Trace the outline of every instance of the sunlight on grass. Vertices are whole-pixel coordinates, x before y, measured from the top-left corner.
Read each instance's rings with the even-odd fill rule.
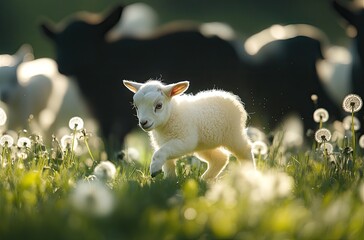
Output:
[[[54,137],[51,146],[44,145],[40,136],[24,131],[13,136],[4,133],[0,140],[1,161],[0,170],[0,239],[194,239],[358,239],[364,236],[364,217],[363,144],[358,144],[355,163],[353,157],[351,127],[340,135],[335,133],[335,128],[325,122],[326,112],[322,112],[315,120],[318,124],[318,132],[309,139],[308,147],[297,147],[286,145],[284,138],[285,132],[276,132],[271,143],[257,138],[254,147],[258,170],[240,163],[232,156],[229,165],[217,180],[206,182],[199,179],[207,166],[190,155],[177,161],[177,179],[165,179],[161,176],[150,178],[149,167],[152,151],[146,133],[137,130],[128,135],[125,149],[114,159],[106,157],[103,146],[96,134],[88,132],[80,126],[79,118],[70,122],[70,133],[60,140]]]

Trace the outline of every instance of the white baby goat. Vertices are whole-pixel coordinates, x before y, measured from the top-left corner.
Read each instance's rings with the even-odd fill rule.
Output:
[[[203,179],[209,179],[217,177],[228,163],[228,154],[223,148],[227,149],[240,160],[250,160],[254,165],[254,161],[251,150],[251,144],[245,132],[247,114],[238,96],[232,94],[228,92],[218,90],[202,91],[195,95],[180,95],[186,91],[189,86],[189,81],[178,82],[174,84],[164,85],[159,81],[152,80],[143,84],[135,82],[124,80],[124,85],[135,94],[133,98],[136,109],[140,127],[149,133],[153,146],[156,150],[153,155],[150,170],[152,177],[156,176],[160,172],[162,168],[165,176],[175,176],[175,159],[194,152],[200,160],[208,162],[208,168],[202,176]]]

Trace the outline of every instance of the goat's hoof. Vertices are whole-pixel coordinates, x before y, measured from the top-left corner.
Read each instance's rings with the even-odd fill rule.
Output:
[[[160,171],[152,172],[151,174],[152,179],[153,178],[162,173],[162,170],[158,170]]]

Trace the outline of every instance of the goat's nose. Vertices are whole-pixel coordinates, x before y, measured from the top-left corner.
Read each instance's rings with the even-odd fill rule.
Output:
[[[148,120],[141,120],[140,123],[141,126],[143,127],[147,125],[148,124]]]

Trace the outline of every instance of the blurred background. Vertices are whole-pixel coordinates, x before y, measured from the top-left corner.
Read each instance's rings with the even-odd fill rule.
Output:
[[[124,0],[51,0],[0,0],[0,54],[7,53],[12,54],[24,43],[28,43],[33,47],[35,58],[44,57],[55,57],[51,45],[43,36],[39,28],[40,22],[47,20],[56,23],[78,11],[88,11],[96,13],[104,13],[117,4],[129,4],[137,2],[143,2],[151,6],[157,12],[159,24],[175,20],[194,20],[200,22],[206,22],[217,21],[227,23],[237,31],[242,40],[274,24],[308,23],[319,28],[329,37],[332,44],[346,46],[349,41],[340,23],[338,15],[332,10],[330,0],[229,0],[225,1],[217,0],[148,0],[144,1]]]

